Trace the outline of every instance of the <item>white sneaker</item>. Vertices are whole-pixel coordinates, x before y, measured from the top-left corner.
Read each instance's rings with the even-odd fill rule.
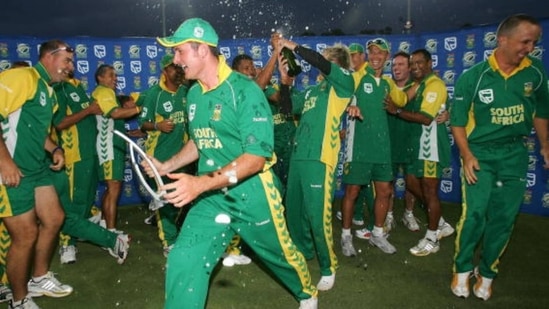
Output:
[[[416,256],[426,256],[432,253],[434,253],[438,252],[440,248],[438,240],[436,241],[432,241],[427,238],[424,238],[419,241],[418,245],[415,246],[410,249],[410,253]]]
[[[346,236],[342,236],[341,242],[342,250],[343,255],[348,257],[352,256],[356,256],[356,251],[353,245],[352,239],[352,235],[348,235]]]
[[[488,278],[484,277],[479,274],[476,275],[476,280],[477,280],[473,288],[474,295],[479,298],[484,300],[484,301],[488,300],[491,296],[492,292],[492,288],[491,287],[493,279]]]
[[[355,231],[355,236],[361,239],[369,240],[372,236],[372,232],[366,228],[365,228]]]
[[[40,309],[30,296],[26,296],[25,298],[19,301],[13,303],[13,299],[10,299],[8,307],[8,309]]]
[[[76,256],[77,250],[75,246],[74,245],[71,245],[67,246],[63,246],[59,248],[60,259],[60,263],[63,264],[72,264],[76,262]]]
[[[361,226],[364,225],[364,220],[362,219],[357,219],[353,218],[352,220],[352,224],[357,226]],[[337,211],[336,214],[336,218],[341,221],[342,219],[342,213],[341,211]]]
[[[299,309],[317,309],[318,307],[318,299],[319,298],[311,296],[310,298],[301,300],[300,303]]]
[[[453,278],[451,284],[451,290],[453,294],[459,297],[467,298],[470,294],[469,281],[470,275],[471,277],[471,272],[466,272],[462,273],[455,273],[453,274]]]
[[[88,218],[88,222],[89,221],[95,224],[99,224],[99,223],[101,220],[102,212],[99,210],[95,212],[95,214]]]
[[[326,276],[322,276],[317,285],[317,289],[320,291],[327,291],[331,289],[334,286],[335,282],[335,273],[331,274],[333,275]]]
[[[394,217],[391,213],[391,215],[387,214],[384,224],[384,232],[387,233],[388,233],[396,227]]]
[[[73,289],[71,286],[64,284],[60,283],[54,276],[53,272],[49,271],[41,280],[37,282],[31,278],[28,283],[28,296],[33,297],[47,296],[56,298],[68,296],[72,293]]]
[[[337,211],[336,214],[336,218],[341,221],[342,219],[342,213],[341,211]]]
[[[439,239],[441,239],[445,237],[449,236],[453,234],[455,230],[454,229],[449,223],[445,222],[443,224],[438,226],[437,233],[438,240]]]
[[[250,264],[252,260],[250,258],[243,254],[238,255],[234,254],[225,254],[223,260],[223,265],[227,267],[231,267],[235,265],[246,265]]]
[[[12,292],[10,288],[6,285],[2,284],[0,284],[0,303],[6,302],[12,299]]]
[[[119,234],[117,237],[114,249],[112,248],[108,248],[108,251],[110,255],[117,259],[117,263],[119,264],[123,264],[128,255],[129,252],[131,236],[127,234]]]
[[[369,240],[369,243],[374,246],[378,247],[381,251],[388,254],[392,254],[396,252],[396,248],[391,244],[389,243],[387,239],[388,235],[377,236],[373,235],[372,236]]]
[[[419,220],[413,214],[407,214],[405,213],[402,218],[402,223],[411,231],[418,231],[420,230],[419,223],[418,225]]]

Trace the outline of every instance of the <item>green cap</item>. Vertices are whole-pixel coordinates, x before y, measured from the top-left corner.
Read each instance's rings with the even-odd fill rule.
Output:
[[[162,38],[158,37],[157,40],[163,47],[173,47],[188,42],[195,42],[204,43],[211,46],[216,47],[218,43],[218,35],[212,26],[206,21],[200,18],[192,18],[184,21],[174,33],[170,36]]]
[[[367,48],[370,49],[370,47],[375,46],[384,51],[389,51],[389,46],[386,40],[382,38],[376,38],[367,42]]]
[[[364,48],[361,44],[355,43],[353,43],[349,45],[349,50],[350,54],[359,53],[364,53]]]
[[[164,55],[160,62],[162,70],[168,66],[173,63],[174,56],[171,54],[168,54]]]

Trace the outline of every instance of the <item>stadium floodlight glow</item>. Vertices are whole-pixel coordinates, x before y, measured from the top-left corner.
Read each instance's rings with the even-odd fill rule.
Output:
[[[148,183],[142,173],[139,163],[136,159],[135,152],[137,152],[141,159],[148,163],[151,168],[154,175],[154,179],[158,188],[164,185],[164,183],[158,171],[152,162],[147,155],[139,146],[139,145],[132,140],[123,133],[117,130],[113,130],[113,133],[117,135],[127,142],[129,146],[130,154],[130,159],[135,172],[140,182],[147,191],[156,202],[157,203],[150,203],[149,206],[150,210],[155,210],[160,208],[164,206],[166,202],[164,201],[162,197],[166,192],[164,191],[158,192],[152,189],[152,188]]]

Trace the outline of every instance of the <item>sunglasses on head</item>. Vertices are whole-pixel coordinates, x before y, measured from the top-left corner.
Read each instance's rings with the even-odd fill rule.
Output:
[[[385,45],[385,41],[381,39],[373,39],[375,40],[368,41],[367,46],[368,48],[373,45]]]
[[[69,53],[74,53],[74,49],[72,47],[68,46],[63,46],[58,48],[57,48],[50,52],[51,56],[52,55],[56,53],[61,51],[65,51]]]

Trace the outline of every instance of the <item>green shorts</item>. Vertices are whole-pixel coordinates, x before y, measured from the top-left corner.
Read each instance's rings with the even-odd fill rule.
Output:
[[[389,182],[393,180],[393,174],[391,164],[366,163],[348,162],[344,164],[343,177],[342,179],[344,184],[364,185],[368,185],[372,181],[376,181]]]
[[[103,181],[108,180],[116,180],[123,181],[124,179],[125,161],[125,157],[115,156],[114,160],[107,161],[100,165],[99,172],[99,180]]]
[[[19,215],[27,212],[34,208],[35,204],[35,188],[45,186],[53,185],[53,181],[48,168],[45,168],[36,175],[22,177],[18,187],[8,187],[0,184],[0,217],[10,217]]]
[[[419,178],[441,178],[445,166],[440,165],[438,162],[425,160],[421,160],[417,159],[410,163],[406,167],[406,175],[413,175]]]

